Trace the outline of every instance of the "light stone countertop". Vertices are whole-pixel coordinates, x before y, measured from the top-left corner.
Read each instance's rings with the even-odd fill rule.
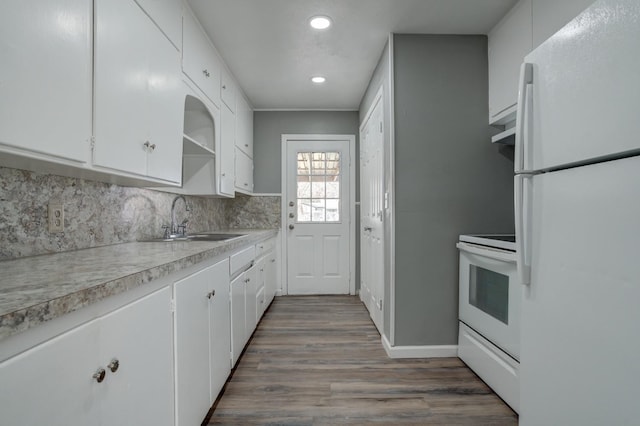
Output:
[[[258,230],[234,229],[227,232],[248,234],[242,237],[222,242],[193,241],[185,242],[135,242],[0,261],[0,340],[109,297],[143,285],[153,280],[158,279],[196,264],[277,235],[277,230]]]

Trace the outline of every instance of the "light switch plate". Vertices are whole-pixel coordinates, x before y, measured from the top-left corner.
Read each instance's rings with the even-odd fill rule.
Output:
[[[64,231],[64,211],[63,204],[59,202],[50,202],[48,206],[48,225],[50,233],[60,233]]]

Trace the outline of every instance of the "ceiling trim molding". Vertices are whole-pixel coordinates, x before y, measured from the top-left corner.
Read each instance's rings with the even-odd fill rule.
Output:
[[[357,112],[360,110],[356,108],[347,108],[343,109],[339,108],[316,108],[318,109],[310,108],[254,108],[253,111],[256,112],[288,112],[309,111],[316,112],[320,111],[337,112]]]

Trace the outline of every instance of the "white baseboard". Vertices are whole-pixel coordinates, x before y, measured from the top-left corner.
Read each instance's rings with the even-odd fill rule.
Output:
[[[457,357],[458,347],[457,345],[439,345],[417,346],[392,346],[385,335],[382,335],[382,344],[388,356],[393,359],[406,358],[432,358]]]

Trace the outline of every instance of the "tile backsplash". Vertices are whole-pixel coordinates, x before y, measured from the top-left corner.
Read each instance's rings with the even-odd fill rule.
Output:
[[[158,237],[162,235],[162,226],[170,223],[171,204],[176,194],[140,188],[126,187],[105,183],[0,167],[0,260],[56,252],[87,248]],[[191,210],[187,212],[181,200],[176,205],[176,216],[179,222],[186,219],[189,232],[238,228],[280,228],[280,196],[239,196],[234,199],[206,198],[186,196]],[[48,204],[53,201],[63,202],[64,208],[64,232],[52,234],[48,231]]]

